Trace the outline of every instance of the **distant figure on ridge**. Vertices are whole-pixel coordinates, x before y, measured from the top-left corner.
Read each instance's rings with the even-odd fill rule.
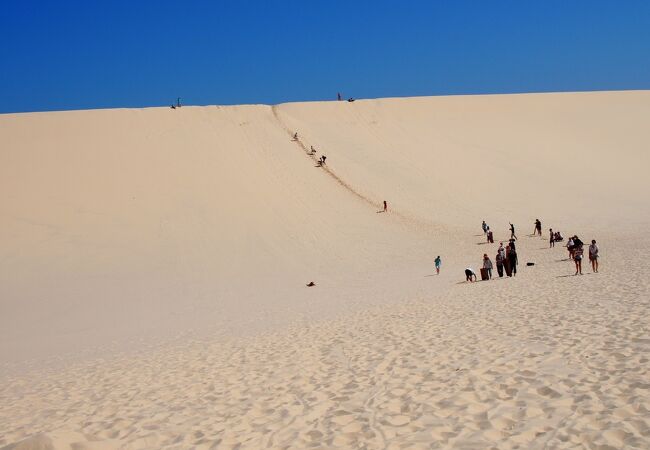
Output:
[[[385,199],[383,202],[383,211],[386,212],[387,212],[387,202]]]
[[[438,255],[434,261],[435,266],[436,270],[436,272],[439,276],[441,264],[441,257],[439,256]]]
[[[535,223],[535,227],[533,235],[537,235],[537,233],[540,237],[542,234],[542,225],[540,220],[538,219],[536,219]]]
[[[313,146],[310,146],[310,155],[312,155],[316,153],[316,151]]]
[[[298,134],[296,131],[293,136],[293,140],[296,141],[298,140]]]
[[[339,101],[343,100],[342,99],[341,93],[337,93],[337,100]]]
[[[354,102],[356,100],[352,97],[351,97],[346,101],[350,102]]]

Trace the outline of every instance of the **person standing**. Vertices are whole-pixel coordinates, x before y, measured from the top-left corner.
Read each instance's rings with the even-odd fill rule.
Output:
[[[492,262],[486,253],[485,255],[484,253],[483,262],[483,268],[487,271],[488,279],[492,279],[492,272],[493,266]]]
[[[383,202],[383,211],[386,212],[387,212],[387,202],[385,199]]]
[[[539,235],[541,238],[542,232],[542,225],[540,220],[538,219],[536,219],[535,223],[535,227],[533,235]]]
[[[574,249],[575,245],[574,244],[573,237],[570,237],[567,243],[567,249],[569,253],[570,259],[573,259],[574,253]]]
[[[483,219],[482,225],[482,229],[485,235],[487,232],[488,227],[485,221]]]
[[[439,256],[438,255],[434,261],[436,272],[439,276],[441,264],[441,257]]]
[[[595,240],[592,240],[588,250],[589,250],[589,258],[592,266],[592,270],[594,273],[598,273],[598,269],[599,263],[598,264],[599,253],[599,249],[597,245]]]
[[[518,260],[517,253],[514,247],[510,246],[510,248],[507,254],[507,258],[510,268],[512,275],[512,276],[516,276]]]
[[[515,229],[514,224],[510,223],[511,240],[516,240],[517,238],[515,234]]]
[[[555,241],[555,236],[552,228],[550,229],[549,230],[550,235],[549,238],[549,248],[554,247]]]
[[[492,230],[488,229],[490,228],[488,226],[487,237],[487,242],[490,243],[494,243],[493,234]]]
[[[499,277],[501,278],[503,277],[504,269],[504,257],[502,252],[498,251],[495,258],[496,266]]]
[[[575,245],[575,247],[573,253],[573,258],[575,263],[576,269],[576,271],[574,275],[578,275],[578,274],[582,275],[582,269],[581,265],[583,257],[583,249],[582,245]]]

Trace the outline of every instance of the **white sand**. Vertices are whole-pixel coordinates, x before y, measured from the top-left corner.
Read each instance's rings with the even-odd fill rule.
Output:
[[[650,168],[650,91],[424,98],[253,106],[91,111],[0,116],[0,188],[3,196],[0,210],[0,448],[252,448],[648,448],[650,444],[650,373],[649,264]],[[484,251],[493,258],[499,240],[507,237],[508,220],[517,224],[520,271],[516,278],[460,285],[466,265],[477,268]],[[547,249],[547,227],[598,240],[603,254],[601,272],[575,277],[564,248]],[[304,150],[312,145],[327,155],[327,169],[317,167]],[[493,227],[497,244],[484,244],[479,224],[484,219]],[[538,216],[544,224],[544,239],[528,237]],[[431,277],[435,255],[443,256],[443,274]],[[389,203],[389,214],[376,213],[385,198]],[[299,144],[289,137],[298,130]]]

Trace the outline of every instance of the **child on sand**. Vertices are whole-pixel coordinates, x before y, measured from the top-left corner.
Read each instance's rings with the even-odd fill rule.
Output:
[[[465,269],[466,281],[472,282],[477,281],[477,277],[473,269],[468,267],[468,268]]]
[[[435,266],[436,270],[436,272],[439,276],[441,264],[441,257],[439,256],[438,255],[434,261]]]

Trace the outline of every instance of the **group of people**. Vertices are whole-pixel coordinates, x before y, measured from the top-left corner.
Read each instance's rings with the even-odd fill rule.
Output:
[[[485,236],[486,236],[488,244],[489,243],[494,243],[494,239],[492,230],[490,230],[490,228],[486,223],[484,220],[482,223],[482,228]]]
[[[575,275],[582,275],[582,262],[584,254],[584,244],[578,236],[576,235],[570,237],[567,243],[567,249],[569,252],[569,256],[574,262],[576,269]],[[588,248],[588,255],[592,268],[592,272],[598,273],[599,260],[599,249],[597,245],[596,240],[592,240]]]
[[[549,230],[549,246],[550,248],[555,246],[555,242],[560,242],[564,240],[564,239],[560,231],[556,231],[555,233],[551,227]]]
[[[327,158],[325,155],[321,155],[317,161],[317,163],[319,167],[325,165],[325,162]],[[312,146],[310,146],[310,150],[307,155],[314,156],[316,153],[316,149]],[[295,132],[293,136],[293,141],[299,142],[299,139],[298,132]]]
[[[503,277],[505,273],[507,277],[516,276],[517,272],[518,258],[516,247],[515,239],[511,238],[505,248],[501,241],[495,258],[496,267],[499,277]],[[492,279],[492,273],[494,266],[492,261],[486,252],[483,256],[482,265],[482,279],[487,280]],[[470,282],[478,281],[475,271],[470,267],[466,267],[465,272],[466,280]]]
[[[502,241],[500,244],[495,259],[496,267],[499,277],[503,277],[505,272],[508,277],[517,275],[518,258],[516,247],[516,242],[517,238],[514,225],[509,223],[510,238],[505,248]],[[567,243],[567,248],[570,255],[570,259],[574,261],[576,269],[575,275],[582,274],[583,247],[584,245],[577,235],[570,237]],[[592,240],[588,248],[588,256],[594,273],[598,273],[599,257],[599,249],[595,240]],[[481,279],[486,280],[491,279],[494,266],[492,261],[486,252],[482,260]],[[549,237],[550,247],[554,247],[555,243],[565,240],[560,231],[555,231],[551,228],[549,231]],[[494,243],[492,231],[484,220],[481,226],[484,233],[487,237],[488,243]],[[476,273],[470,266],[465,269],[466,281],[471,282],[478,281]],[[534,236],[542,236],[542,222],[537,218],[534,223]],[[437,273],[439,273],[440,267],[440,255],[435,259],[435,265]]]

